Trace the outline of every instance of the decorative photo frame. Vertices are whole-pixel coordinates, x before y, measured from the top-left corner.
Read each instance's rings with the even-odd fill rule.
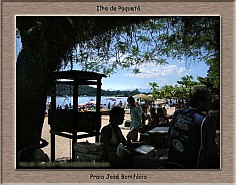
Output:
[[[2,59],[1,69],[2,73],[1,83],[2,85],[2,97],[1,101],[2,109],[1,114],[2,118],[1,137],[1,182],[4,183],[98,183],[177,183],[185,184],[192,183],[234,183],[235,165],[235,150],[234,101],[233,103],[235,93],[234,84],[234,80],[235,40],[234,36],[235,2],[231,1],[213,2],[191,2],[187,1],[183,2],[178,2],[174,1],[170,2],[157,1],[147,2],[137,2],[133,1],[129,2],[73,2],[75,1],[67,2],[35,2],[23,1],[19,2],[13,1],[4,1],[1,3],[2,13],[1,21],[2,25],[1,31],[2,41],[1,49]],[[87,170],[89,169],[59,169],[41,170],[15,169],[16,160],[15,158],[16,136],[15,132],[16,128],[16,52],[14,48],[16,48],[16,15],[84,15],[82,16],[90,15],[96,16],[107,15],[114,15],[125,16],[130,15],[134,16],[153,15],[192,15],[221,16],[221,170],[155,170],[151,169],[123,170],[117,170],[113,169],[108,171],[103,169]],[[125,178],[125,176],[130,176],[130,178]],[[105,178],[108,176],[113,178]],[[132,178],[134,176],[139,178]]]

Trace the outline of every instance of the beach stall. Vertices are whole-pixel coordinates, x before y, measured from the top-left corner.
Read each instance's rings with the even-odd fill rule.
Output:
[[[53,91],[51,97],[51,108],[48,113],[48,122],[50,126],[51,142],[51,161],[55,161],[55,135],[61,136],[72,140],[71,151],[72,155],[72,161],[75,161],[75,155],[74,144],[77,143],[77,139],[85,138],[94,136],[97,143],[99,140],[99,133],[101,126],[101,114],[100,110],[101,92],[101,79],[107,75],[91,72],[73,70],[70,71],[63,71],[54,73],[54,86]],[[95,111],[89,112],[78,112],[78,90],[81,85],[94,85],[97,87],[96,98],[96,107]],[[56,84],[65,84],[70,86],[73,91],[73,104],[71,108],[63,109],[56,109]]]

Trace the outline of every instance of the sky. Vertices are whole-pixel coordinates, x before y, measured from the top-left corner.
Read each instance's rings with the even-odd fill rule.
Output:
[[[124,69],[119,69],[112,74],[106,78],[102,78],[102,90],[132,90],[137,89],[141,92],[151,92],[151,87],[149,84],[151,81],[157,83],[159,87],[166,85],[173,85],[177,84],[177,81],[182,79],[180,78],[187,75],[192,75],[194,79],[192,80],[197,81],[197,76],[203,77],[207,77],[207,70],[210,68],[206,64],[202,62],[191,64],[190,66],[186,66],[186,62],[182,61],[182,62],[172,59],[167,59],[168,64],[162,65],[156,65],[151,63],[138,66],[141,73],[137,74],[133,74],[132,70]],[[20,39],[16,39],[16,56],[17,56],[22,47]],[[80,68],[74,64],[74,70],[75,70]]]
[[[120,70],[110,76],[111,77],[103,78],[102,83],[102,89],[118,90],[117,89],[121,90],[130,89],[139,89],[141,92],[144,88],[146,90],[152,87],[148,84],[151,82],[155,82],[160,87],[167,85],[173,85],[177,84],[177,81],[182,79],[180,78],[187,75],[192,75],[194,79],[192,80],[197,81],[197,76],[203,77],[207,77],[207,71],[209,67],[203,63],[194,64],[190,66],[186,66],[186,62],[178,62],[177,60],[167,59],[168,64],[162,65],[156,65],[151,63],[142,65],[139,68],[141,73],[137,74],[133,74],[131,70]]]

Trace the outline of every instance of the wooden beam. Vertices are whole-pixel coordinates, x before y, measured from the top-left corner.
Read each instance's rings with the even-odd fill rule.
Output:
[[[73,139],[73,135],[74,134],[61,132],[50,130],[50,133],[56,135],[70,139]],[[96,135],[96,132],[92,133],[88,133],[79,135],[76,135],[76,137],[77,139],[81,139],[89,137],[92,137]]]
[[[95,81],[89,81],[79,80],[78,83],[78,85],[97,85],[97,82]],[[56,84],[59,84],[72,85],[74,84],[74,81],[56,81]]]

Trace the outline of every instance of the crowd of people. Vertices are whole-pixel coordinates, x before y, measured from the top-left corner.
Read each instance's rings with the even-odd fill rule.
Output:
[[[191,93],[189,107],[179,109],[175,111],[172,117],[168,117],[165,108],[161,107],[156,108],[150,108],[150,113],[146,114],[142,109],[140,105],[136,104],[134,97],[129,97],[127,101],[130,108],[131,119],[130,130],[125,138],[122,133],[119,127],[123,122],[124,118],[124,109],[118,106],[113,107],[110,112],[110,124],[102,129],[100,142],[103,144],[104,154],[104,159],[112,163],[119,158],[115,152],[119,144],[128,145],[131,143],[137,142],[138,138],[138,133],[140,132],[140,128],[145,127],[145,131],[158,126],[164,127],[164,126],[169,128],[168,135],[168,160],[166,168],[175,169],[179,168],[186,169],[220,169],[220,161],[219,150],[217,150],[216,140],[216,121],[211,118],[210,112],[212,99],[210,93],[206,87],[199,86],[194,88]],[[149,123],[145,124],[146,120]],[[114,160],[114,155],[116,159]]]
[[[132,154],[126,147],[139,143],[138,137],[139,133],[145,132],[156,127],[168,127],[167,144],[168,142],[168,159],[165,168],[172,169],[220,169],[220,152],[216,142],[216,131],[219,127],[220,121],[213,113],[212,108],[212,97],[208,89],[203,86],[198,86],[192,89],[189,101],[187,107],[177,109],[172,116],[168,115],[166,109],[160,105],[156,108],[151,106],[148,110],[143,108],[133,97],[128,97],[127,100],[131,118],[130,129],[127,135],[125,137],[123,134],[120,127],[124,121],[125,112],[123,104],[111,107],[109,114],[109,124],[105,126],[101,129],[101,133],[100,140],[102,152],[102,160],[110,162],[113,168],[120,168],[124,167],[128,168],[132,168]],[[26,147],[21,150],[17,155],[17,162],[26,161],[28,162],[32,160],[39,161],[49,161],[49,158],[42,152],[41,148],[47,145],[48,143],[41,139],[41,146],[36,146],[33,144],[38,142],[34,141],[40,137],[25,138]],[[122,146],[124,154],[123,155],[117,154],[118,147]]]

